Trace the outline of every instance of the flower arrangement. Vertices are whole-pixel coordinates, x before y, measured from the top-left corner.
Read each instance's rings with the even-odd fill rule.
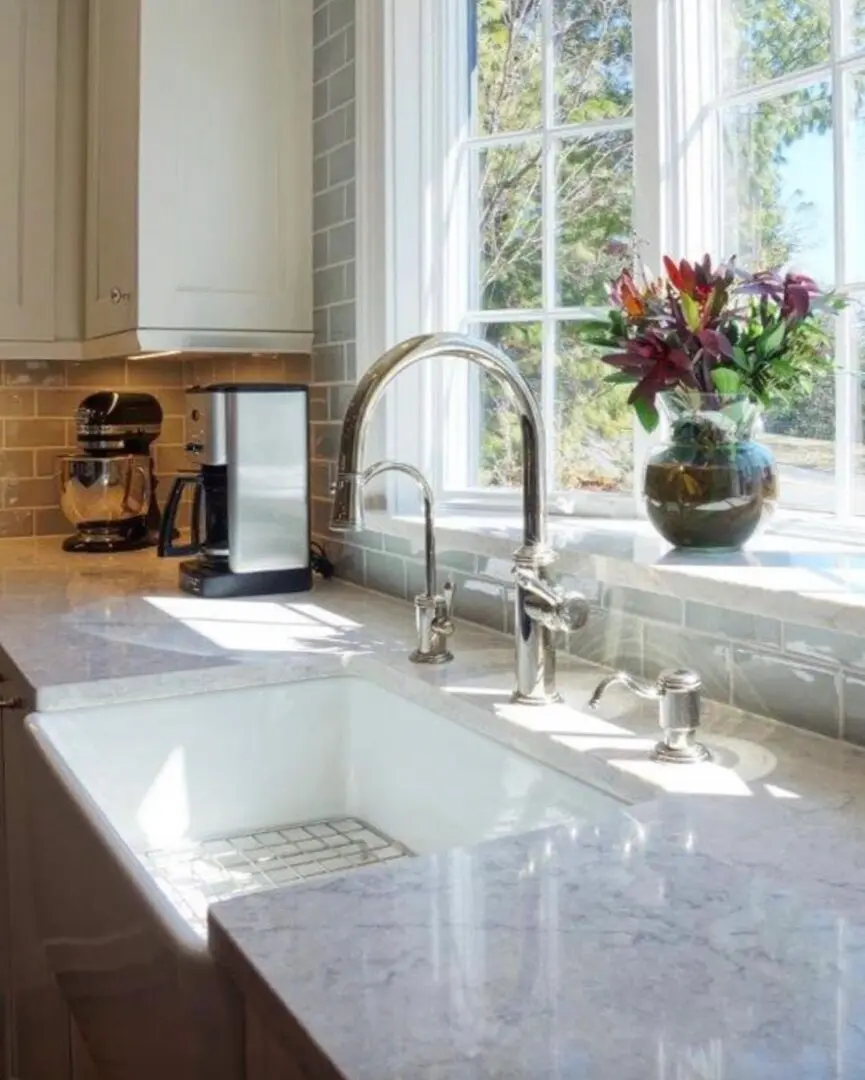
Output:
[[[844,307],[843,297],[822,291],[809,276],[767,270],[747,275],[737,269],[734,261],[714,267],[709,255],[696,263],[664,257],[665,278],[653,278],[643,271],[638,279],[625,269],[611,287],[612,308],[605,319],[581,323],[582,337],[590,344],[609,351],[600,358],[616,369],[605,381],[634,385],[628,398],[645,430],[652,431],[659,423],[655,397],[661,392],[677,389],[724,398],[743,395],[758,405],[787,405],[810,396],[815,379],[833,369],[831,342],[826,317]]]

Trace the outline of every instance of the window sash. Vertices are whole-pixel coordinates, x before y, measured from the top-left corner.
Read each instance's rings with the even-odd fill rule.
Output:
[[[861,290],[861,283],[850,280],[847,274],[848,224],[853,215],[852,146],[856,110],[850,85],[853,77],[865,71],[865,50],[844,54],[846,0],[831,0],[831,31],[830,54],[826,62],[754,85],[724,92],[720,85],[720,49],[716,67],[718,86],[711,102],[711,119],[720,149],[721,129],[725,110],[772,101],[820,82],[829,82],[832,97],[833,183],[834,288],[851,293]],[[834,515],[841,523],[855,519],[856,451],[860,444],[859,358],[853,310],[848,308],[835,319],[836,344],[834,470]],[[716,25],[720,26],[723,0],[714,0]],[[724,156],[718,153],[718,174],[723,176]],[[812,506],[804,505],[793,509],[813,510]],[[717,31],[714,40],[721,40]]]
[[[542,0],[542,123],[541,128],[490,135],[472,131],[462,137],[460,152],[464,161],[459,178],[465,187],[450,200],[468,206],[479,187],[474,165],[483,149],[540,140],[543,201],[541,305],[537,308],[492,310],[466,306],[466,293],[453,297],[449,323],[467,331],[484,324],[530,322],[541,324],[542,411],[548,434],[546,453],[551,506],[575,505],[581,513],[591,512],[593,502],[603,514],[614,501],[632,515],[635,507],[633,493],[620,494],[555,491],[556,330],[561,321],[601,314],[589,308],[559,306],[556,254],[558,151],[565,140],[625,131],[632,132],[635,175],[645,179],[635,185],[632,226],[643,242],[646,264],[659,266],[661,252],[669,247],[668,229],[671,195],[665,183],[666,47],[669,13],[668,0],[648,0],[634,4],[633,22],[635,102],[632,116],[589,123],[559,123],[556,116],[553,35],[553,0]],[[462,449],[459,456],[451,455],[440,486],[441,496],[456,504],[472,497],[482,502],[498,504],[513,500],[505,490],[478,487],[474,482],[477,476],[480,442],[479,377],[477,371],[465,371],[446,378],[448,401],[467,396],[470,404],[466,414],[456,425],[451,419],[449,441]],[[470,227],[464,252],[469,250],[471,295],[479,298],[480,235]],[[444,137],[452,143],[461,136],[458,128]],[[646,440],[641,438],[635,448],[640,456]]]
[[[466,146],[478,149],[539,137],[536,131],[484,136],[468,130],[468,0],[358,0],[359,24],[374,11],[385,47],[379,61],[385,71],[378,102],[361,75],[376,63],[358,39],[359,142],[363,142],[364,115],[373,103],[384,118],[378,144],[367,144],[367,159],[379,154],[379,168],[365,167],[359,145],[358,205],[365,208],[363,190],[378,183],[385,196],[360,225],[374,232],[380,223],[384,249],[371,261],[359,238],[360,369],[388,345],[412,333],[498,321],[542,321],[545,366],[552,365],[556,322],[584,312],[555,306],[554,217],[544,229],[544,305],[533,311],[480,311],[468,309],[465,300],[478,280],[479,238],[473,235],[464,200],[454,196],[468,182]],[[865,69],[865,53],[841,56],[842,0],[832,0],[834,23],[831,61],[815,68],[731,93],[721,93],[719,35],[722,0],[636,0],[634,7],[634,116],[595,125],[559,125],[552,114],[550,37],[544,55],[545,150],[562,138],[630,128],[634,131],[635,185],[633,218],[649,267],[658,267],[661,253],[721,252],[723,236],[721,127],[724,108],[765,100],[831,75],[833,86],[836,173],[835,256],[838,287],[865,289],[865,283],[844,282],[844,254],[851,193],[847,165],[850,156],[852,104],[848,80]],[[519,493],[473,488],[480,442],[477,394],[471,394],[473,374],[454,364],[434,372],[409,372],[389,394],[386,451],[423,468],[441,496],[502,505],[519,502]],[[836,515],[847,519],[853,512],[859,371],[850,310],[838,319],[839,360],[836,427]],[[552,491],[552,507],[563,494],[574,506],[610,505],[608,494]],[[364,339],[367,308],[388,309],[377,334]],[[650,439],[635,429],[635,477]],[[549,378],[542,405],[550,429],[555,391]],[[551,153],[543,153],[545,195],[555,180]],[[399,511],[415,507],[401,504],[398,491],[391,504]],[[552,0],[545,0],[545,22],[549,29]],[[548,475],[554,477],[551,447]],[[449,425],[442,421],[446,401]]]

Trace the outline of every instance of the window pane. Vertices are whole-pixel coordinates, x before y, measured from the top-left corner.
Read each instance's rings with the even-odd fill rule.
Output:
[[[484,486],[507,487],[520,487],[522,483],[522,449],[519,417],[510,394],[495,379],[480,374],[480,426],[479,483]],[[542,328],[539,322],[526,323],[490,324],[473,328],[475,333],[501,348],[517,365],[535,393],[540,399],[541,375]]]
[[[835,376],[830,374],[818,383],[806,406],[801,403],[784,412],[776,411],[766,416],[765,435],[760,439],[773,449],[779,467],[780,481],[780,505],[786,508],[811,510],[832,513],[835,509]]]
[[[846,18],[846,39],[845,51],[853,52],[865,49],[865,0],[846,0],[845,14]]]
[[[835,512],[836,428],[836,374],[833,370],[816,381],[812,392],[806,400],[795,401],[786,409],[774,409],[765,416],[765,434],[762,440],[773,449],[779,466],[780,480],[780,503],[782,507],[831,513]],[[826,314],[825,319],[826,328],[832,340],[839,325],[833,316]]]
[[[605,305],[608,301],[609,282],[616,277],[626,259],[631,227],[633,192],[633,148],[631,132],[617,132],[586,139],[565,140],[561,145],[558,157],[557,195],[557,301],[560,306]]]
[[[740,265],[754,269],[791,264],[829,285],[834,279],[834,205],[831,95],[828,83],[818,83],[802,90],[765,101],[727,110],[724,116],[724,254],[737,255]]]
[[[848,201],[851,208],[851,219],[845,231],[848,239],[845,249],[845,280],[849,282],[865,282],[865,201],[862,194],[865,189],[865,74],[860,73],[851,79],[855,112],[850,149],[851,174],[849,182],[852,197]]]
[[[509,131],[533,129],[542,125],[542,0],[474,0],[476,27],[475,112],[477,133],[486,135]]]
[[[479,231],[481,240],[480,301],[484,309],[522,309],[539,307],[542,299],[542,212],[541,145],[540,140],[533,140],[486,150],[479,154],[481,199]]]
[[[722,22],[724,29],[724,58],[723,73],[725,89],[732,90],[761,83],[800,71],[829,60],[831,49],[831,0],[733,0],[722,0]]]
[[[859,419],[855,436],[857,443],[854,454],[854,514],[865,515],[865,292],[851,297],[851,331],[853,335],[854,354],[858,368],[858,374],[852,375],[853,415]]]
[[[555,37],[555,81],[557,104],[557,120],[561,123],[580,123],[624,116],[631,114],[633,103],[633,52],[631,26],[631,0],[554,0],[553,13]]]
[[[557,326],[555,405],[556,489],[561,491],[586,490],[623,490],[631,486],[633,462],[633,418],[627,399],[630,388],[603,383],[603,379],[612,369],[590,354],[575,333],[573,323],[562,322]]]

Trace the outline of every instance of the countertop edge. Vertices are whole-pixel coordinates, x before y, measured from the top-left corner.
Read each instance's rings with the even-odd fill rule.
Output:
[[[303,1072],[316,1080],[350,1080],[335,1064],[296,1017],[276,991],[261,974],[256,965],[249,960],[227,930],[220,923],[214,911],[220,905],[212,905],[208,912],[207,925],[209,950],[214,963],[225,972],[242,994],[245,1006],[260,1009],[263,1019],[273,1035],[283,1046],[287,1054],[293,1055]]]

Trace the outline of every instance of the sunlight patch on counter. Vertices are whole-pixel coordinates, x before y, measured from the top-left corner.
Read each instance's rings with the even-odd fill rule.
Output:
[[[301,653],[329,651],[346,647],[346,634],[361,628],[361,624],[308,602],[288,602],[182,597],[146,597],[145,601],[155,608],[226,651]]]

